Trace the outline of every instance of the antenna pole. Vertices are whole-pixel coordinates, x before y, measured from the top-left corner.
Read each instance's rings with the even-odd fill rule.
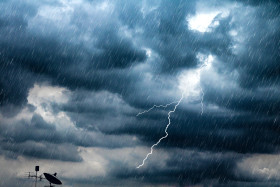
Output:
[[[37,186],[37,173],[39,170],[39,166],[35,166],[36,175],[35,178],[35,187]]]
[[[36,174],[35,183],[35,187],[37,186],[37,172],[36,170]]]

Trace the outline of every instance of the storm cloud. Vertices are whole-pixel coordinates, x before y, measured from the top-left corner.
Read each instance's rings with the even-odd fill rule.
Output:
[[[258,183],[265,186],[277,184],[280,178],[276,171],[280,168],[276,163],[279,148],[280,72],[280,1],[247,1],[229,0],[221,2],[215,0],[206,2],[193,0],[187,1],[98,1],[12,1],[0,1],[0,163],[16,163],[20,166],[17,173],[29,168],[33,160],[47,169],[55,169],[55,165],[49,168],[48,163],[55,162],[65,184],[69,186],[89,186],[93,185],[106,186],[116,185],[123,186],[201,185],[232,186],[244,185],[253,186]],[[150,146],[157,142],[163,136],[168,120],[168,112],[174,109],[175,103],[165,107],[157,107],[149,112],[139,116],[137,114],[155,105],[164,105],[179,100],[182,93],[184,97],[177,109],[171,116],[171,124],[168,130],[169,136],[160,143],[146,162],[144,168],[136,169],[150,150]],[[14,180],[22,180],[7,170]],[[13,186],[15,181],[4,180],[8,185]],[[261,158],[268,159],[260,163]],[[8,175],[0,172],[0,176]],[[71,170],[72,165],[77,171]]]

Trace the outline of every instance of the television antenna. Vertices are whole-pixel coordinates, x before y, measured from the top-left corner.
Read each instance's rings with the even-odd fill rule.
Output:
[[[31,174],[34,172],[28,172],[28,178],[35,178],[35,187],[37,187],[37,181],[39,178],[40,182],[43,178],[42,175],[39,175],[38,177],[39,166],[35,166],[35,170],[36,174],[35,175]]]
[[[48,187],[53,187],[55,186],[51,184],[61,185],[63,183],[56,177],[57,173],[51,174],[47,173],[43,173],[44,177],[42,177],[42,174],[38,176],[39,166],[35,166],[35,173],[36,171],[35,175],[31,173],[34,173],[32,172],[28,172],[28,178],[35,178],[35,187],[37,187],[37,184],[38,178],[41,182],[43,178],[44,179],[45,179],[49,182],[49,186],[45,186]]]

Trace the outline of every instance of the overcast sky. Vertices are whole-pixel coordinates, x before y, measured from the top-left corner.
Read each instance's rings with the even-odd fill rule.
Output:
[[[65,186],[208,186],[274,186],[280,183],[280,117],[280,5],[279,0],[226,0],[222,1],[184,0],[132,1],[48,0],[5,0],[0,2],[0,176],[0,186],[32,186],[32,181],[25,178],[25,172],[34,170],[34,165],[40,165],[40,173],[44,172],[57,173]],[[170,114],[170,124],[168,128],[168,136],[157,145],[142,167],[137,168],[150,151],[150,147],[165,135],[165,129],[168,124],[168,114]],[[165,105],[170,103],[167,107],[155,107],[147,113],[136,115],[156,105]],[[38,186],[44,186],[47,182],[40,182]]]

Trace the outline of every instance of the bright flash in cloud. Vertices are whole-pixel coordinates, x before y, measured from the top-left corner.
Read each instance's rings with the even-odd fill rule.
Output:
[[[199,95],[199,91],[198,86],[200,79],[200,78],[196,72],[192,71],[183,71],[179,78],[179,88],[183,93],[184,91],[185,95],[191,96],[195,96]]]
[[[220,12],[212,12],[208,13],[203,13],[197,14],[191,17],[187,17],[187,20],[189,29],[201,32],[205,32],[209,30],[208,29],[213,20],[219,13]]]
[[[192,70],[187,70],[182,72],[179,77],[179,89],[187,95],[187,96],[192,97],[198,96],[200,93],[200,78],[202,71],[206,70],[206,69],[211,67],[211,63],[213,62],[214,58],[212,55],[206,55],[199,53],[197,56],[198,60],[201,62],[201,66],[199,68]]]
[[[188,26],[189,29],[192,30],[200,32],[211,32],[212,30],[212,28],[217,27],[220,23],[219,24],[219,20],[214,19],[217,17],[222,18],[228,17],[229,15],[229,9],[227,8],[220,8],[209,11],[206,11],[202,9],[198,10],[197,11],[195,15],[190,15],[186,17],[186,19]]]

